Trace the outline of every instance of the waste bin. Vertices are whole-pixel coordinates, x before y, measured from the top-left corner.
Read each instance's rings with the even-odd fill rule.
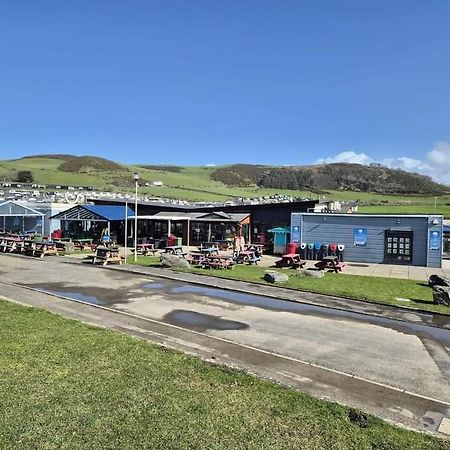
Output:
[[[320,259],[320,255],[322,244],[321,242],[315,242],[314,245],[314,258],[315,260]]]
[[[337,254],[339,261],[343,261],[344,259],[344,255],[345,245],[343,244],[338,244],[337,247]]]
[[[307,244],[305,243],[301,243],[299,247],[299,252],[302,259],[305,260],[307,259]]]
[[[181,238],[176,238],[175,243],[176,246],[182,246],[183,244],[183,239]]]
[[[328,256],[329,246],[329,244],[322,244],[319,257],[322,258],[326,256]]]
[[[287,254],[296,254],[297,252],[297,243],[291,242],[287,244],[287,248],[286,250]]]
[[[337,250],[337,244],[335,243],[330,243],[329,248],[329,252],[330,256],[336,256]]]

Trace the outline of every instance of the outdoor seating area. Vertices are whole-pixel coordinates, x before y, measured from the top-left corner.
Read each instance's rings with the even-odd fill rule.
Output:
[[[56,242],[43,240],[40,235],[35,239],[31,236],[21,237],[13,235],[4,234],[0,236],[0,252],[5,253],[11,253],[20,254],[42,258],[48,255],[59,255],[63,250],[63,248],[59,247]]]

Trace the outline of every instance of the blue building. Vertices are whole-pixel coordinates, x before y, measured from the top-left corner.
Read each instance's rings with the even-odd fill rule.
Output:
[[[388,215],[292,213],[291,218],[291,241],[301,243],[319,243],[328,244],[333,243],[345,245],[344,260],[356,262],[396,264],[402,264],[440,268],[442,260],[443,219],[442,215]]]

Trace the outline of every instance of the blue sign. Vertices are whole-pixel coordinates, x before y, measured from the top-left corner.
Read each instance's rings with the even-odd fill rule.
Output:
[[[439,231],[434,231],[430,230],[429,239],[429,249],[432,250],[440,250],[441,246],[441,232]]]
[[[366,246],[367,244],[367,237],[368,233],[367,232],[367,228],[354,228],[354,246]]]
[[[300,242],[300,227],[298,226],[294,226],[292,227],[291,236],[291,242],[296,242],[296,243]]]

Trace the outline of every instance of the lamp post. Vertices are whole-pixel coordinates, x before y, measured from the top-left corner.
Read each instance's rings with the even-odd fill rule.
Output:
[[[133,178],[135,182],[135,220],[134,241],[134,260],[136,263],[137,259],[137,247],[138,239],[137,235],[138,231],[138,218],[137,220],[138,212],[138,184],[139,178],[140,178],[138,173],[134,173]]]

